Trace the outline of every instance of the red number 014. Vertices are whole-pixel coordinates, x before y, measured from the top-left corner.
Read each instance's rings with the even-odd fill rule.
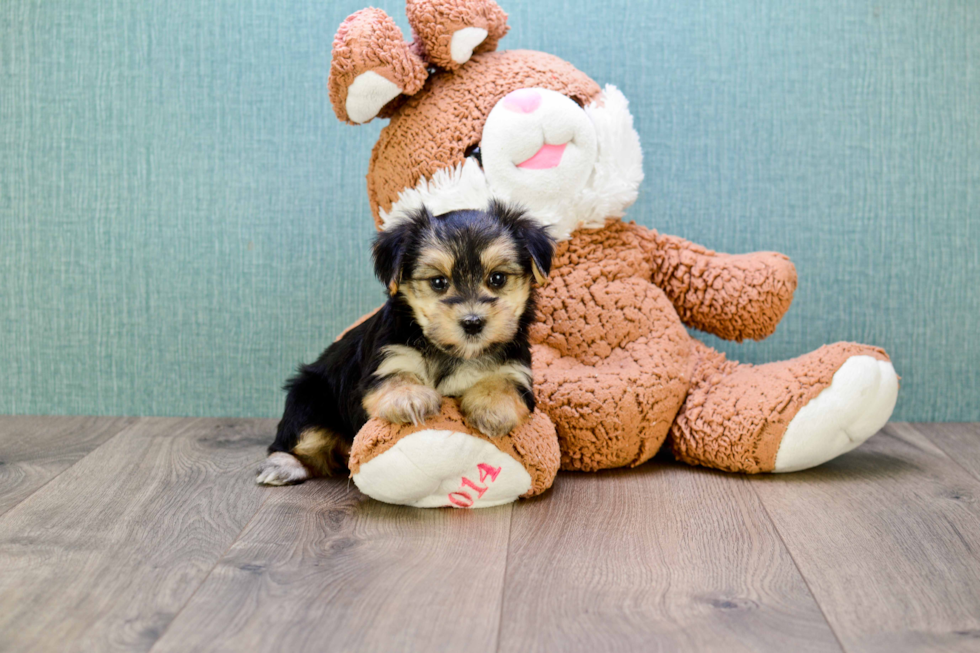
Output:
[[[485,483],[485,485],[479,485],[466,477],[462,478],[460,489],[447,495],[449,500],[453,505],[465,508],[471,507],[477,499],[481,498],[489,488],[489,485],[496,480],[501,471],[501,467],[494,467],[485,463],[481,463],[477,465],[479,473],[479,479],[481,483]],[[469,488],[477,493],[475,500],[464,488]]]

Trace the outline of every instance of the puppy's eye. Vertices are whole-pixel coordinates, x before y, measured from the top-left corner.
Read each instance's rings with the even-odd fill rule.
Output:
[[[507,274],[500,272],[494,272],[489,276],[488,283],[490,287],[498,289],[503,287],[507,281]]]
[[[444,292],[448,288],[449,284],[449,280],[445,277],[439,276],[441,277],[434,277],[429,280],[431,288],[437,292]]]

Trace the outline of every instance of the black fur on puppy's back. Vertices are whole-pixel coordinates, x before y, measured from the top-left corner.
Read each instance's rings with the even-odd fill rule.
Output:
[[[295,448],[302,433],[310,427],[327,429],[336,434],[347,444],[352,443],[354,436],[367,421],[368,416],[361,403],[366,382],[378,366],[378,350],[389,344],[402,344],[407,341],[424,339],[422,333],[412,316],[409,308],[396,298],[391,298],[376,313],[351,329],[325,350],[315,362],[301,366],[298,371],[284,386],[287,396],[283,418],[278,425],[276,439],[269,448],[269,454],[277,451],[290,452]]]

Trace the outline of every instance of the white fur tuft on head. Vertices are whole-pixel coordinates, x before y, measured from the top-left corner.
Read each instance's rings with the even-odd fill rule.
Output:
[[[474,158],[468,158],[463,163],[451,168],[445,168],[437,171],[429,181],[423,177],[414,188],[405,188],[389,211],[380,211],[382,223],[385,229],[411,218],[414,213],[424,206],[435,216],[452,211],[468,209],[486,209],[492,197],[479,164]]]
[[[604,105],[600,107],[593,103],[586,107],[585,111],[596,127],[598,146],[598,158],[593,178],[584,190],[583,200],[591,206],[592,217],[584,222],[589,226],[598,227],[609,217],[622,218],[626,209],[636,201],[639,187],[644,178],[642,150],[639,137],[635,130],[627,99],[615,86],[606,85],[602,98]]]

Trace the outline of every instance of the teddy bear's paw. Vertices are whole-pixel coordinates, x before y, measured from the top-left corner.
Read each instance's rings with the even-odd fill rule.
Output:
[[[389,449],[360,466],[352,478],[362,493],[383,502],[424,508],[441,507],[480,508],[511,503],[531,489],[532,478],[519,462],[487,441],[461,432],[449,430],[424,429],[402,438]]]
[[[793,472],[817,466],[857,447],[881,429],[889,419],[896,403],[898,390],[898,377],[891,363],[864,355],[849,357],[833,376],[831,384],[799,410],[788,426],[777,453],[774,472]]]
[[[257,472],[256,483],[261,485],[278,486],[302,483],[310,477],[309,472],[298,459],[289,453],[279,452],[274,452],[267,457]]]

